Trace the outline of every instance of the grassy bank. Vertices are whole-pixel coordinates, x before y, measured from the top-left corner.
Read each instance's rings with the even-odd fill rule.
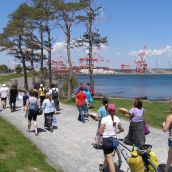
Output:
[[[1,84],[8,81],[9,83],[10,79],[16,78],[23,77],[23,74],[11,73],[12,74],[1,75],[0,78],[0,82]]]
[[[166,117],[166,116],[169,112],[170,108],[169,103],[166,101],[153,101],[145,100],[144,99],[143,104],[145,111],[145,118],[149,125],[158,128],[160,128],[160,126],[162,122]],[[132,108],[134,103],[134,100],[132,99],[121,99],[115,98],[117,99],[110,99],[109,103],[115,103],[118,108],[120,107],[124,107],[128,109]],[[99,109],[98,108],[102,106],[101,101],[100,99],[96,99],[95,98],[93,106],[95,107],[90,110],[95,112]],[[76,105],[75,104],[75,100],[70,100],[70,101],[64,98],[60,101],[66,104]],[[124,118],[126,119],[123,114],[118,113],[117,114],[120,118]]]
[[[4,119],[0,118],[0,172],[62,172],[61,170],[57,170],[52,167],[47,163],[47,159],[45,155],[42,154],[40,150],[37,149],[35,145],[30,142],[27,138],[25,138],[23,134],[14,127],[4,120]]]

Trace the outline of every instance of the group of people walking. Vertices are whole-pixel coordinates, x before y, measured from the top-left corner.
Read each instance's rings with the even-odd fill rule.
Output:
[[[53,128],[52,121],[54,113],[60,110],[59,105],[59,89],[52,83],[47,90],[41,83],[39,88],[34,88],[30,90],[29,95],[25,92],[23,96],[23,107],[26,112],[26,116],[28,120],[28,127],[27,131],[30,132],[31,130],[31,123],[33,120],[33,125],[36,137],[38,136],[37,121],[37,116],[42,110],[44,114],[44,128],[52,132]],[[95,144],[99,144],[102,139],[102,143],[105,160],[103,166],[108,166],[110,171],[111,172],[115,172],[115,166],[114,168],[112,153],[118,144],[117,140],[116,131],[118,129],[120,133],[124,131],[121,121],[116,115],[117,108],[115,104],[109,103],[108,99],[104,97],[101,101],[102,101],[102,106],[98,109],[97,114],[94,119],[98,122],[98,127],[96,135]],[[128,111],[124,113],[128,118],[130,122],[128,133],[124,140],[124,143],[138,147],[146,143],[146,139],[144,129],[144,111],[142,100],[140,98],[136,98],[134,104],[134,106]],[[81,83],[79,87],[75,93],[76,101],[76,105],[79,113],[78,118],[79,121],[85,123],[86,118],[88,118],[89,110],[93,105],[93,99],[94,95],[89,84],[85,86]],[[10,107],[12,112],[16,110],[16,98],[18,95],[17,85],[13,85],[10,89],[4,83],[0,89],[1,100],[3,109],[7,108],[6,107],[7,99],[9,96],[9,101]],[[161,127],[164,132],[169,131],[169,137],[168,144],[169,148],[168,152],[167,163],[164,169],[164,172],[168,172],[169,169],[172,163],[172,105],[171,107],[171,111],[164,122],[163,122]]]
[[[18,94],[17,85],[15,85],[13,84],[10,89],[8,88],[6,84],[3,84],[1,88],[0,89],[1,100],[2,108],[5,109],[7,104],[7,99],[9,99],[9,103],[11,111],[12,112],[14,112],[16,109],[16,100],[18,96]]]
[[[59,89],[54,85],[56,84],[51,84],[47,89],[42,85],[44,84],[40,84],[40,87],[35,87],[29,91],[29,96],[26,91],[25,93],[24,91],[23,100],[23,109],[25,112],[25,116],[28,120],[28,127],[27,131],[30,132],[31,130],[31,125],[33,121],[34,132],[35,130],[35,135],[38,136],[37,121],[37,117],[40,113],[44,113],[44,117],[45,121],[44,124],[44,128],[50,130],[52,133],[54,128],[52,124],[53,122],[53,114],[58,113],[56,112],[60,110],[59,103]],[[4,83],[0,89],[0,92],[2,107],[4,109],[6,108],[7,100],[8,98],[11,111],[13,113],[16,109],[16,102],[18,95],[17,85],[13,84],[12,85],[10,89],[5,85]]]
[[[53,116],[56,112],[60,110],[59,105],[59,90],[56,86],[55,88],[55,84],[51,84],[48,90],[44,88],[43,83],[42,85],[41,83],[39,88],[34,88],[29,92],[30,96],[26,101],[26,98],[24,104],[26,108],[26,112],[28,120],[28,132],[30,132],[31,124],[32,119],[33,121],[35,134],[36,136],[38,135],[37,126],[36,119],[37,121],[37,115],[43,112],[44,114],[44,128],[49,130],[49,131],[53,132],[53,128],[54,128],[52,124],[53,122]],[[23,99],[24,101],[24,96]],[[41,101],[38,101],[39,100]]]
[[[76,105],[79,112],[78,120],[84,123],[85,123],[85,119],[88,118],[88,109],[92,107],[93,101],[94,91],[90,91],[92,90],[93,90],[93,89],[88,82],[86,86],[85,86],[81,83],[78,89],[76,90],[75,95],[76,99],[75,102],[76,100]]]

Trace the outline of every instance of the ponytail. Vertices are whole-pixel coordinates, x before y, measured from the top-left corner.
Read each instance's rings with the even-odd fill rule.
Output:
[[[111,115],[110,113],[113,124],[114,128],[116,126],[116,122],[114,122],[114,114],[111,113]]]
[[[107,108],[108,112],[111,116],[111,117],[113,124],[114,128],[116,126],[116,122],[114,122],[114,117],[116,109],[116,108],[115,104],[108,104]]]

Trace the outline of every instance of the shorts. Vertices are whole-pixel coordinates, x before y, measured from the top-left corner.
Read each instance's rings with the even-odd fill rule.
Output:
[[[168,139],[168,146],[172,148],[172,140]]]
[[[1,98],[1,101],[6,101],[8,99],[6,98]]]
[[[113,152],[116,147],[117,147],[119,143],[118,143],[117,139],[115,139],[111,137],[109,138],[103,138],[103,145],[102,143],[104,154],[109,154]]]
[[[28,119],[29,121],[33,120],[36,121],[38,113],[38,111],[33,110],[29,110],[28,115]]]

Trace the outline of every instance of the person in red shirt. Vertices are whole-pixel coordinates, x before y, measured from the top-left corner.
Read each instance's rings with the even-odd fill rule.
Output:
[[[76,95],[76,103],[79,113],[78,120],[84,123],[85,123],[84,112],[84,101],[85,103],[85,100],[88,107],[88,102],[86,98],[86,94],[83,92],[84,88],[83,86],[80,86],[80,90]]]

